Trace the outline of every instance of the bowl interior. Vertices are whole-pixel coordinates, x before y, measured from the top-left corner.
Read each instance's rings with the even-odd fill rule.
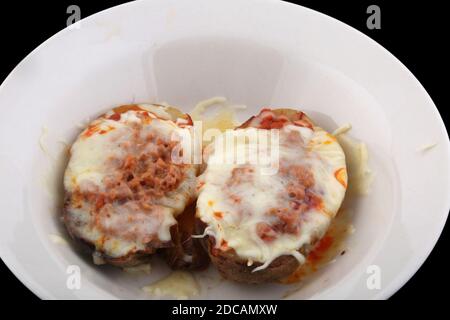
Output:
[[[417,242],[410,237],[411,230],[418,230],[423,215],[412,212],[406,217],[418,219],[410,225],[406,222],[402,202],[405,190],[402,180],[417,165],[416,161],[400,170],[397,163],[408,161],[403,149],[393,152],[405,127],[399,128],[398,117],[406,101],[392,109],[393,93],[379,80],[384,78],[375,71],[391,69],[392,76],[411,84],[400,89],[403,93],[420,88],[413,77],[390,55],[355,31],[333,20],[303,8],[276,4],[272,1],[260,1],[255,12],[245,15],[242,10],[252,7],[254,1],[245,1],[237,8],[224,4],[209,5],[208,17],[200,21],[192,18],[204,17],[205,9],[197,11],[178,2],[151,1],[121,6],[84,20],[80,30],[65,30],[31,55],[14,71],[1,92],[2,105],[9,104],[7,121],[2,119],[1,136],[5,137],[15,132],[14,140],[3,139],[2,173],[13,182],[7,186],[2,186],[5,196],[5,207],[18,215],[7,218],[6,224],[15,227],[5,231],[9,250],[14,253],[16,270],[29,285],[45,297],[124,298],[149,298],[140,288],[169,273],[168,268],[157,257],[152,260],[153,272],[149,275],[131,275],[112,267],[94,266],[89,258],[81,254],[71,246],[53,242],[52,235],[67,236],[59,220],[62,196],[62,175],[67,157],[66,151],[88,119],[92,119],[110,108],[121,104],[165,101],[187,112],[199,101],[214,96],[223,96],[233,103],[244,104],[248,107],[237,114],[242,121],[265,106],[298,108],[307,112],[316,123],[330,132],[346,122],[354,125],[350,135],[368,144],[370,165],[376,176],[369,195],[351,200],[355,233],[348,238],[346,254],[316,273],[303,283],[289,286],[283,285],[247,286],[221,281],[213,269],[195,275],[203,289],[199,298],[218,299],[246,299],[375,297],[381,292],[370,290],[366,285],[369,265],[384,265],[386,286],[383,296],[389,295],[388,284],[398,289],[394,279],[402,269],[387,262],[382,250],[391,257],[396,252],[412,265],[417,264],[412,252]],[[420,104],[410,122],[414,126],[423,111],[427,128],[432,127],[441,120],[428,109],[429,97],[421,91]],[[83,286],[74,292],[66,287],[68,265],[80,266]],[[439,129],[430,129],[428,138],[436,140],[444,139],[441,156],[448,158],[447,142]],[[436,176],[441,172],[448,176],[447,165],[438,165]],[[279,27],[258,27],[262,21]],[[391,239],[396,243],[392,249],[384,249]],[[264,14],[273,10],[278,18],[268,17]],[[442,210],[437,210],[436,219],[442,221]],[[441,226],[433,225],[430,229],[438,233]],[[425,243],[429,248],[433,241],[431,236]],[[376,61],[376,65],[364,64],[369,61]],[[245,22],[249,14],[253,23]],[[431,224],[428,216],[423,225]],[[418,139],[412,145],[427,141]],[[280,16],[287,18],[280,24]]]

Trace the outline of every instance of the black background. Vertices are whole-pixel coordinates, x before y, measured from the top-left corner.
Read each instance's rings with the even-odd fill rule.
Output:
[[[448,105],[448,81],[445,77],[448,73],[448,51],[445,45],[449,38],[448,17],[442,1],[421,1],[417,2],[407,1],[333,1],[313,0],[311,1],[297,1],[297,3],[329,15],[348,24],[364,33],[381,44],[407,66],[423,85],[443,115]],[[77,4],[81,7],[82,18],[126,1],[98,0],[85,1],[67,0],[55,1],[0,2],[0,30],[1,40],[0,81],[3,81],[19,62],[36,47],[51,36],[65,27],[67,17],[66,10],[69,4]],[[439,289],[449,287],[449,278],[446,260],[449,237],[448,225],[433,251],[422,267],[406,285],[392,296],[391,300],[435,300],[440,300],[447,297]],[[9,298],[24,301],[38,299],[1,263],[1,286],[3,292],[8,292]],[[366,8],[372,4],[380,5],[381,11],[381,30],[369,30],[366,26]],[[15,214],[3,212],[1,214]],[[194,6],[196,0],[192,0]]]

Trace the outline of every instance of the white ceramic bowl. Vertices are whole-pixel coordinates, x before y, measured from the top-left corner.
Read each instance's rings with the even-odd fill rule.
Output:
[[[346,254],[317,274],[288,298],[344,299],[387,298],[402,286],[423,263],[440,235],[448,213],[450,200],[449,146],[448,135],[433,102],[418,81],[395,57],[363,34],[340,22],[317,12],[295,5],[273,0],[195,1],[154,0],[132,2],[101,12],[81,21],[81,29],[65,29],[44,43],[21,62],[3,83],[0,90],[0,150],[1,257],[18,278],[41,298],[149,298],[139,288],[169,271],[162,263],[155,262],[153,275],[133,277],[113,268],[97,267],[69,246],[55,243],[49,235],[65,233],[58,219],[58,193],[61,189],[61,164],[54,159],[62,148],[59,140],[71,142],[80,130],[77,124],[113,106],[133,102],[167,101],[188,111],[197,101],[217,95],[226,96],[233,102],[246,104],[249,108],[241,114],[243,120],[263,106],[296,106],[310,111],[312,117],[329,130],[345,122],[353,123],[352,135],[366,141],[371,155],[370,164],[376,175],[371,193],[358,202],[354,223],[356,231],[350,238]],[[221,282],[207,289],[204,282],[201,298],[282,298],[287,288],[273,285],[258,287]],[[71,290],[66,286],[68,265],[80,266],[82,278],[80,290]],[[381,288],[370,290],[367,285],[371,265],[377,265],[381,274]],[[423,152],[417,150],[422,144],[437,143],[434,148]]]

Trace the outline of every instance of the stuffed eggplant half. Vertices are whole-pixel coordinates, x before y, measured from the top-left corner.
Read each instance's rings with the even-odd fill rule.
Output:
[[[196,244],[186,237],[184,230],[193,229],[193,219],[186,218],[185,208],[195,200],[196,177],[198,172],[198,166],[171,161],[175,152],[183,153],[179,143],[174,137],[179,131],[189,129],[192,124],[191,118],[172,107],[148,105],[128,105],[117,107],[96,119],[80,134],[70,149],[70,159],[64,175],[65,201],[63,215],[63,221],[71,236],[87,246],[94,252],[94,256],[107,263],[123,267],[136,265],[147,260],[151,254],[162,250],[172,266],[182,268],[195,268],[204,266],[208,259]],[[183,215],[182,221],[191,224],[190,226],[179,226],[178,218]]]
[[[234,130],[217,137],[205,150],[206,168],[201,177],[196,213],[197,221],[197,232],[214,265],[225,278],[243,283],[262,283],[280,280],[288,276],[304,263],[308,254],[323,236],[342,203],[347,186],[347,174],[344,153],[335,137],[318,127],[302,112],[290,109],[264,109],[256,116],[252,117],[242,125]],[[230,150],[246,150],[230,157]],[[271,158],[270,162],[260,158],[261,154]],[[234,141],[234,148],[225,147],[230,141]]]

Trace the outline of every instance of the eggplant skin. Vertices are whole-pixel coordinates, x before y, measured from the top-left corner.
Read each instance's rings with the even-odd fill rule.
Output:
[[[194,238],[190,237],[195,233],[195,203],[193,203],[179,216],[177,218],[177,224],[171,228],[172,246],[161,251],[166,262],[172,269],[191,270],[201,270],[206,269],[209,265],[210,260],[208,255],[201,242],[201,239]]]
[[[290,275],[299,268],[300,265],[298,261],[295,257],[288,255],[284,255],[277,258],[265,269],[254,272],[251,271],[263,263],[255,262],[250,266],[247,265],[247,260],[239,257],[233,249],[229,249],[225,251],[215,248],[215,241],[213,237],[207,236],[201,239],[203,247],[208,253],[212,263],[217,269],[223,278],[241,283],[252,284],[261,284],[265,283],[276,282]],[[201,235],[206,225],[198,217],[196,220],[196,232]]]
[[[242,283],[253,284],[258,284],[278,281],[290,275],[299,268],[299,263],[297,259],[292,256],[284,255],[277,258],[265,269],[254,272],[252,272],[253,269],[263,264],[254,262],[251,266],[247,266],[247,261],[241,258],[231,249],[226,251],[215,249],[212,246],[213,241],[210,239],[205,239],[209,248],[209,255],[212,262],[220,273],[225,279],[231,280]]]
[[[247,259],[240,257],[231,247],[227,251],[215,248],[215,237],[207,236],[201,239],[203,247],[207,251],[212,263],[217,269],[223,278],[241,283],[254,284],[260,284],[273,282],[277,282],[289,276],[299,268],[300,264],[296,258],[290,255],[284,255],[279,257],[274,260],[264,269],[253,272],[252,271],[263,264],[255,261],[251,266],[247,265]],[[313,127],[313,123],[304,112],[293,109],[283,108],[270,110],[278,116],[286,116],[290,121],[299,120],[303,121],[305,126],[309,127]],[[202,234],[207,225],[197,217],[196,220],[196,234]],[[312,243],[299,248],[299,252],[306,256],[311,250],[317,240],[313,240]],[[257,116],[253,116],[235,129],[242,129],[250,127],[252,122]]]
[[[169,267],[175,270],[203,270],[207,268],[210,262],[210,258],[202,246],[198,239],[190,238],[185,238],[183,233],[177,232],[171,236],[174,242],[174,246],[165,249],[161,251],[164,258]],[[188,259],[185,257],[191,257]]]

